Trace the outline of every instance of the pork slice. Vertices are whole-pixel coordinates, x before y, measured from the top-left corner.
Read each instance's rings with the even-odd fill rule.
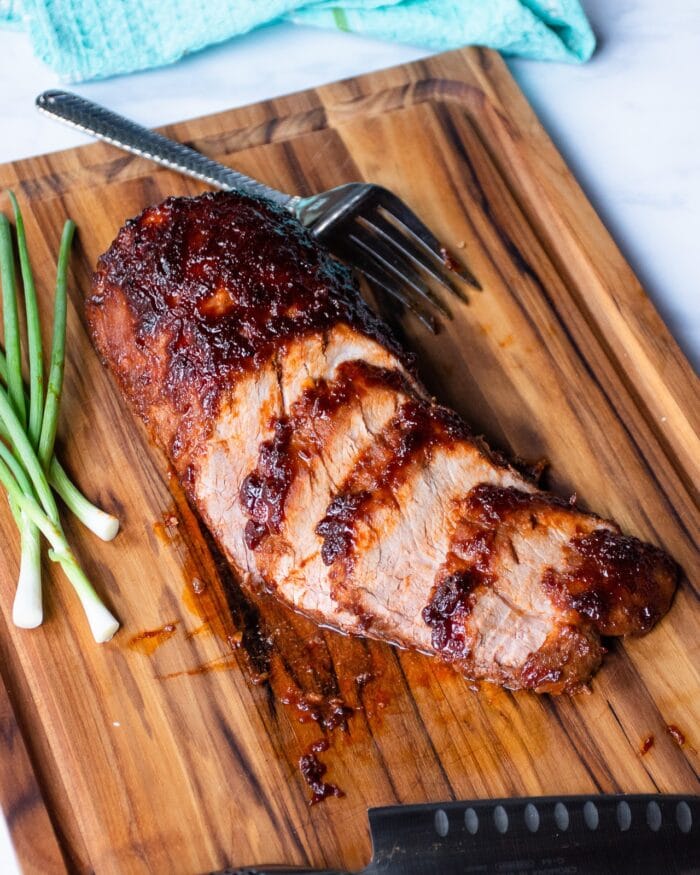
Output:
[[[427,457],[414,459],[404,472],[404,480],[388,500],[371,502],[357,520],[351,561],[342,564],[336,571],[339,603],[353,606],[357,613],[365,618],[367,632],[375,631],[407,646],[432,652],[431,631],[421,615],[429,601],[436,577],[445,560],[458,518],[458,502],[473,483],[494,482],[510,485],[523,483],[515,473],[495,466],[466,440],[455,444],[437,445]]]
[[[254,553],[246,544],[245,530],[248,520],[240,500],[240,486],[248,472],[254,468],[257,462],[260,445],[272,437],[275,423],[282,414],[283,406],[275,361],[272,357],[255,372],[243,375],[222,399],[214,426],[201,453],[196,457],[191,477],[194,499],[208,526],[227,556],[248,579],[251,584],[257,585],[261,582]]]
[[[352,336],[345,326],[340,326],[323,338],[308,338],[302,343],[292,345],[278,361],[278,375],[286,405],[285,419],[289,426],[288,463],[292,471],[283,496],[284,513],[277,531],[266,535],[256,549],[258,565],[267,580],[273,581],[276,591],[298,609],[325,622],[332,612],[337,612],[334,625],[347,631],[356,626],[356,616],[341,611],[331,597],[328,570],[321,557],[323,539],[315,530],[329,503],[364,452],[376,439],[406,397],[396,386],[411,387],[410,379],[398,361],[379,345],[360,336]]]
[[[471,540],[460,532],[454,545],[457,560],[462,559],[469,581],[475,558],[469,544],[489,542],[489,555],[483,558],[482,581],[468,599],[469,609],[464,612],[464,639],[468,644],[460,655],[462,670],[470,676],[492,680],[514,688],[533,685],[566,686],[573,690],[582,674],[591,673],[603,655],[598,636],[576,613],[552,599],[543,582],[548,570],[563,568],[567,562],[570,541],[579,534],[608,526],[595,516],[574,512],[571,508],[554,505],[539,492],[518,490],[519,503],[499,518],[497,525],[485,528],[483,516],[475,518],[469,497],[462,505],[464,516],[462,526],[471,530]],[[543,662],[553,639],[566,629],[563,639],[568,645],[556,677],[549,670],[546,677],[534,672],[533,665]],[[481,495],[486,491],[483,484],[476,488]]]

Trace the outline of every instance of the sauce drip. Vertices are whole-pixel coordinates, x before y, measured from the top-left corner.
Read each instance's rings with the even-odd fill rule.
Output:
[[[261,444],[255,469],[244,479],[240,491],[241,502],[248,518],[245,531],[246,544],[250,550],[256,549],[267,535],[279,533],[284,519],[284,510],[288,492],[301,465],[306,465],[316,452],[323,451],[322,424],[330,422],[339,412],[357,404],[369,388],[378,386],[388,390],[407,393],[411,391],[406,376],[400,371],[377,367],[362,361],[348,361],[340,365],[332,382],[321,379],[301,394],[292,407],[289,416],[275,420],[273,437]],[[341,543],[339,538],[331,538],[336,547]]]
[[[472,610],[476,588],[491,585],[490,562],[493,540],[492,533],[464,522],[455,530],[446,562],[438,573],[437,582],[427,606],[422,610],[422,619],[432,630],[432,646],[447,659],[468,657],[470,651],[465,632],[465,622]]]
[[[162,520],[158,521],[153,524],[153,530],[160,543],[166,545],[170,543],[172,539],[177,536],[177,527],[179,524],[178,518],[171,511],[166,511],[162,516]]]
[[[654,734],[650,734],[644,738],[640,747],[640,755],[645,756],[655,743]]]
[[[183,601],[188,610],[203,621],[187,634],[187,638],[211,633],[223,642],[227,651],[221,658],[162,678],[230,669],[242,663],[249,681],[254,685],[269,685],[277,700],[289,708],[298,723],[316,723],[325,731],[347,728],[348,722],[359,708],[369,708],[374,713],[383,710],[388,701],[387,691],[378,691],[377,683],[383,672],[383,666],[375,651],[364,642],[319,629],[316,624],[295,612],[268,593],[243,591],[230,567],[205,529],[201,529],[182,492],[171,483],[177,503],[176,515],[179,520],[172,546],[183,549]]]
[[[205,674],[216,671],[228,671],[236,664],[232,655],[224,654],[224,655],[190,668],[161,675],[156,675],[157,679],[162,681],[185,676],[195,676]]]
[[[390,702],[390,691],[381,686],[386,657],[384,646],[322,630],[310,620],[295,612],[268,593],[243,590],[230,566],[205,528],[201,526],[177,480],[172,477],[170,486],[175,502],[173,514],[178,520],[170,544],[183,558],[184,602],[189,611],[202,618],[202,623],[188,634],[215,634],[225,646],[220,657],[203,664],[162,676],[161,681],[241,667],[250,684],[270,689],[271,699],[290,710],[295,722],[319,726],[324,732],[345,731],[358,710],[377,721]],[[324,787],[325,764],[313,762],[321,749],[307,753],[306,774],[315,781],[316,790]],[[316,802],[341,791],[327,790],[317,795]]]
[[[265,535],[279,532],[284,510],[284,503],[294,472],[289,450],[292,428],[287,420],[278,420],[275,424],[273,438],[261,445],[257,469],[244,479],[240,491],[241,502],[249,518],[245,531],[246,544],[251,551],[258,546]]]
[[[130,649],[138,651],[147,655],[151,655],[159,647],[175,634],[177,627],[179,621],[175,620],[155,629],[145,630],[135,635],[129,640],[128,645]]]
[[[666,730],[680,748],[684,745],[686,741],[686,736],[675,724],[669,724],[666,726]]]
[[[316,527],[315,532],[324,539],[321,550],[322,559],[325,565],[330,566],[339,558],[348,556],[352,548],[354,533],[354,524],[360,508],[370,498],[370,493],[365,490],[353,493],[342,493],[334,497],[327,508],[326,514]]]
[[[324,781],[323,779],[327,771],[327,765],[319,761],[318,754],[327,751],[330,743],[324,738],[311,744],[307,752],[299,759],[299,768],[304,779],[309,786],[312,792],[308,805],[312,806],[330,797],[344,797],[345,793],[335,785]]]
[[[458,658],[466,655],[467,651],[464,628],[464,622],[472,608],[471,594],[479,582],[478,577],[469,569],[448,576],[437,586],[428,605],[422,611],[422,619],[432,630],[432,646],[446,657]]]
[[[305,693],[297,688],[290,688],[279,697],[281,702],[294,708],[298,713],[297,719],[299,723],[316,722],[322,725],[328,731],[341,727],[347,730],[347,722],[354,712],[352,708],[348,707],[340,696],[333,696],[325,697],[320,693],[311,692]]]

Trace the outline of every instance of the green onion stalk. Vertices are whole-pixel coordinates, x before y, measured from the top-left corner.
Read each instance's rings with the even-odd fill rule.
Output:
[[[49,556],[51,560],[60,563],[82,604],[95,640],[99,643],[109,640],[119,627],[119,623],[104,605],[78,564],[67,542],[60,523],[57,506],[47,478],[39,460],[10,401],[8,393],[0,390],[0,417],[14,451],[12,454],[3,443],[0,462],[0,481],[5,487],[12,502],[48,539],[52,547]],[[17,475],[22,468],[26,478]],[[10,459],[14,459],[15,465],[10,464]]]
[[[7,361],[6,376],[9,401],[24,426],[27,414],[24,388],[21,370],[21,345],[17,301],[16,281],[10,224],[3,214],[0,218],[0,274],[3,289],[2,306]],[[39,530],[16,504],[11,501],[11,509],[20,532],[21,548],[21,557],[16,596],[13,608],[13,619],[16,625],[23,628],[34,628],[42,623],[43,617],[41,586],[41,550]],[[37,328],[36,299],[32,308],[30,302],[34,285],[25,286],[30,353],[36,341]],[[20,261],[23,274],[27,264],[26,247],[20,247]],[[41,352],[39,348],[39,361],[41,361]]]
[[[53,455],[64,375],[67,308],[67,273],[70,248],[75,227],[71,221],[66,222],[62,236],[58,262],[51,361],[45,399],[42,348],[38,308],[21,213],[14,195],[10,194],[16,222],[18,248],[26,311],[29,367],[29,392],[25,391],[21,370],[21,347],[11,234],[8,219],[0,213],[0,273],[3,289],[2,307],[5,335],[5,355],[0,354],[0,379],[6,388],[0,391],[0,480],[7,490],[11,508],[20,530],[22,554],[13,618],[17,626],[33,628],[42,622],[40,531],[51,543],[49,557],[61,565],[79,597],[96,640],[101,643],[112,637],[119,624],[100,600],[75,558],[65,538],[49,481],[68,506],[89,528],[108,541],[118,532],[118,521],[90,503],[71,482]]]
[[[49,466],[48,475],[51,486],[60,497],[69,510],[78,518],[83,525],[104,541],[112,541],[119,532],[119,520],[90,502],[72,481],[58,459],[53,454]],[[0,382],[7,384],[7,364],[5,354],[0,349]],[[0,438],[7,440],[7,432],[0,421]]]
[[[22,215],[14,194],[9,193],[15,219],[26,316],[29,366],[29,397],[25,395],[23,383],[22,389],[27,419],[27,433],[33,445],[37,447],[43,412],[43,354],[39,314],[35,286],[30,264]],[[43,617],[41,585],[41,546],[40,531],[29,519],[25,513],[21,513],[19,523],[21,542],[21,557],[16,597],[13,606],[13,620],[17,626],[24,628],[34,628],[41,624]],[[10,284],[7,297],[16,298],[16,291]],[[17,376],[17,382],[22,383],[21,371]]]
[[[60,563],[78,596],[85,611],[93,636],[99,644],[111,639],[119,627],[119,623],[102,602],[76,560],[61,528],[44,511],[41,506],[20,484],[17,477],[18,471],[14,474],[8,462],[13,456],[0,450],[0,481],[6,489],[11,500],[32,522],[48,540],[52,548],[48,553],[51,560]]]

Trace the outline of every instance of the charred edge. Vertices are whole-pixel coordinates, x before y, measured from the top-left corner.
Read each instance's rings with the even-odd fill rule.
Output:
[[[678,573],[677,565],[662,550],[632,537],[605,529],[597,529],[589,534],[575,537],[569,544],[570,561],[568,570],[560,572],[549,569],[544,573],[543,586],[555,599],[564,603],[588,619],[602,635],[643,634],[649,631],[669,608]]]
[[[170,198],[127,222],[108,251],[100,258],[94,281],[107,294],[116,288],[123,294],[136,321],[138,342],[145,346],[160,334],[174,339],[181,331],[187,344],[175,344],[181,356],[168,362],[173,384],[219,385],[228,373],[253,368],[282,341],[345,323],[391,349],[402,360],[405,356],[390,333],[364,303],[348,269],[331,257],[289,214],[267,202],[242,195],[219,192],[192,198]]]
[[[512,487],[502,487],[489,484],[479,484],[468,493],[465,504],[465,512],[469,518],[479,522],[490,528],[496,527],[514,513],[531,509],[533,513],[545,508],[552,508],[571,509],[569,502],[550,494],[525,492]]]
[[[567,693],[572,695],[585,689],[590,678],[600,665],[605,649],[601,644],[597,633],[593,630],[585,619],[581,626],[565,625],[555,627],[541,647],[530,655],[520,670],[519,681],[522,688],[539,692],[554,694]]]

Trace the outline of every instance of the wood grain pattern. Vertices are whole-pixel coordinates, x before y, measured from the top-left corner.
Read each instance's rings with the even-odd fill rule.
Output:
[[[0,805],[6,818],[17,856],[22,862],[22,870],[26,875],[67,872],[58,841],[51,822],[24,740],[17,723],[5,683],[0,683]]]
[[[435,339],[407,319],[403,326],[430,386],[496,445],[526,458],[551,460],[551,487],[620,522],[625,530],[665,547],[687,572],[670,615],[647,638],[614,645],[590,695],[556,700],[492,689],[474,695],[459,677],[425,657],[314,630],[300,620],[297,639],[318,638],[334,682],[343,688],[342,664],[361,657],[373,664],[386,708],[371,707],[371,691],[340,689],[351,701],[369,705],[332,737],[328,777],[348,793],[310,809],[296,761],[320,730],[280,703],[287,668],[278,660],[267,682],[252,684],[249,662],[226,642],[241,633],[230,589],[198,525],[89,346],[81,304],[93,265],[125,219],[169,194],[198,192],[199,185],[101,144],[3,166],[0,181],[21,196],[45,314],[49,311],[52,264],[64,216],[74,217],[80,231],[73,267],[63,434],[72,433],[62,457],[91,497],[120,515],[124,529],[114,544],[101,544],[67,518],[67,530],[86,568],[125,625],[112,643],[94,647],[74,597],[58,571],[47,567],[47,622],[38,632],[19,632],[9,623],[19,544],[6,506],[0,507],[0,655],[20,727],[30,743],[35,773],[71,870],[102,873],[199,872],[227,865],[266,861],[359,868],[369,857],[366,807],[399,802],[525,794],[624,791],[697,792],[699,718],[697,572],[698,394],[692,371],[496,54],[471,49],[167,128],[166,132],[281,189],[303,194],[361,178],[395,189],[468,262],[485,287]],[[175,632],[149,656],[129,644],[131,635],[175,622]],[[171,512],[180,519],[171,538],[158,537],[152,525]],[[1,801],[10,806],[30,777],[21,767]],[[31,846],[17,841],[24,865],[37,867]],[[664,728],[679,725],[688,739],[680,748]],[[638,748],[651,732],[657,741],[644,757]],[[206,585],[206,607],[192,593]]]

